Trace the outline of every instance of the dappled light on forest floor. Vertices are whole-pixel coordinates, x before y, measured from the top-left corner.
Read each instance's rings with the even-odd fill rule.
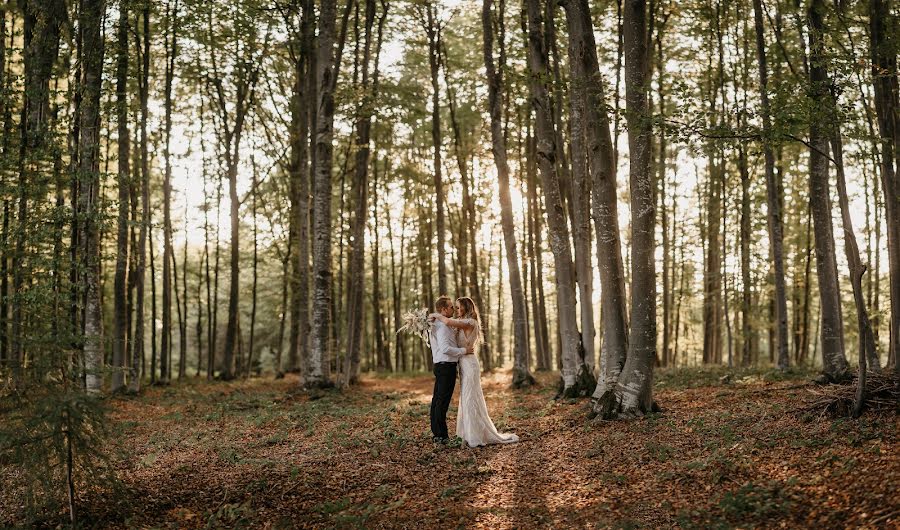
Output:
[[[334,390],[310,395],[298,392],[296,377],[213,384],[197,383],[150,388],[143,397],[112,399],[112,421],[120,432],[117,468],[126,488],[117,502],[101,488],[85,490],[78,502],[87,521],[101,526],[258,527],[449,527],[514,528],[588,526],[599,527],[887,527],[900,521],[900,506],[893,492],[900,488],[897,418],[892,415],[828,421],[801,412],[810,393],[805,380],[751,374],[720,383],[717,375],[684,368],[676,377],[664,371],[657,380],[657,397],[665,412],[630,422],[590,422],[586,400],[553,401],[558,374],[538,374],[539,386],[524,392],[510,391],[508,370],[485,375],[485,393],[492,416],[499,430],[517,432],[520,444],[472,449],[432,444],[428,430],[428,406],[433,378],[425,374],[407,377],[364,377],[360,386],[344,393]],[[452,405],[449,416],[452,433],[456,410]]]

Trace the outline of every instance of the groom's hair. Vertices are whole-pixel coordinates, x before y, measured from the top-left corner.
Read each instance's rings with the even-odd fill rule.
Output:
[[[442,295],[436,300],[435,305],[435,310],[440,311],[445,308],[450,307],[453,303],[452,299],[446,295]]]

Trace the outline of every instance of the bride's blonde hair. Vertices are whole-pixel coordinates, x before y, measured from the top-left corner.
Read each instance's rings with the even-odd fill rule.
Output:
[[[466,318],[475,320],[477,334],[475,343],[477,345],[484,341],[479,310],[471,297],[461,297],[457,299],[457,303],[461,305],[463,309],[463,318]]]

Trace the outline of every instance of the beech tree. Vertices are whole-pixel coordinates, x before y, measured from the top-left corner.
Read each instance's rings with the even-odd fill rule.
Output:
[[[632,229],[633,233],[631,330],[626,361],[615,387],[608,390],[594,407],[605,418],[641,416],[652,411],[655,405],[652,398],[653,372],[656,350],[656,271],[654,254],[655,250],[655,188],[649,163],[650,155],[651,126],[647,116],[648,79],[647,75],[648,43],[647,7],[643,0],[626,0],[623,6],[623,24],[625,59],[626,117],[628,125],[628,142],[631,159],[629,166],[631,193]]]
[[[303,371],[303,385],[311,388],[331,386],[330,367],[331,284],[331,206],[334,109],[333,78],[337,76],[334,47],[336,15],[336,2],[332,0],[322,0],[318,23],[319,31],[316,54],[316,93],[311,98],[317,109],[315,113],[315,150],[313,168],[314,179],[313,186],[312,248],[313,258],[314,290],[312,306],[310,348]]]
[[[807,13],[809,25],[809,78],[811,109],[809,124],[809,167],[810,205],[814,222],[817,272],[822,315],[821,338],[823,365],[823,375],[833,381],[840,381],[847,376],[848,366],[844,351],[844,336],[831,212],[831,201],[828,182],[829,138],[831,131],[822,119],[830,115],[831,105],[823,42],[825,7],[823,0],[812,0]]]
[[[529,90],[535,114],[536,150],[537,163],[543,182],[551,250],[554,256],[556,278],[559,332],[561,337],[562,383],[564,392],[576,395],[593,391],[589,388],[591,376],[585,365],[583,355],[579,354],[580,337],[577,326],[574,285],[574,270],[568,228],[558,174],[556,155],[556,142],[546,78],[550,72],[542,27],[543,18],[538,0],[526,0],[525,5],[527,13],[527,34],[529,77]]]
[[[492,153],[498,174],[502,225],[513,308],[514,362],[512,386],[519,388],[534,384],[528,365],[528,339],[526,305],[519,264],[519,258],[510,196],[509,167],[507,156],[506,142],[502,129],[501,101],[503,100],[503,87],[501,74],[496,70],[494,63],[492,1],[484,0],[482,10],[482,22],[484,45],[484,59],[488,85],[488,105],[491,122]]]

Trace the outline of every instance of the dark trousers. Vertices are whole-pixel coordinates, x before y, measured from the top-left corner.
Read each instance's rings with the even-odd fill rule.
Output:
[[[430,417],[431,429],[433,436],[441,438],[449,438],[446,416],[452,397],[456,382],[457,368],[457,363],[443,362],[434,364],[435,383],[430,411]]]

